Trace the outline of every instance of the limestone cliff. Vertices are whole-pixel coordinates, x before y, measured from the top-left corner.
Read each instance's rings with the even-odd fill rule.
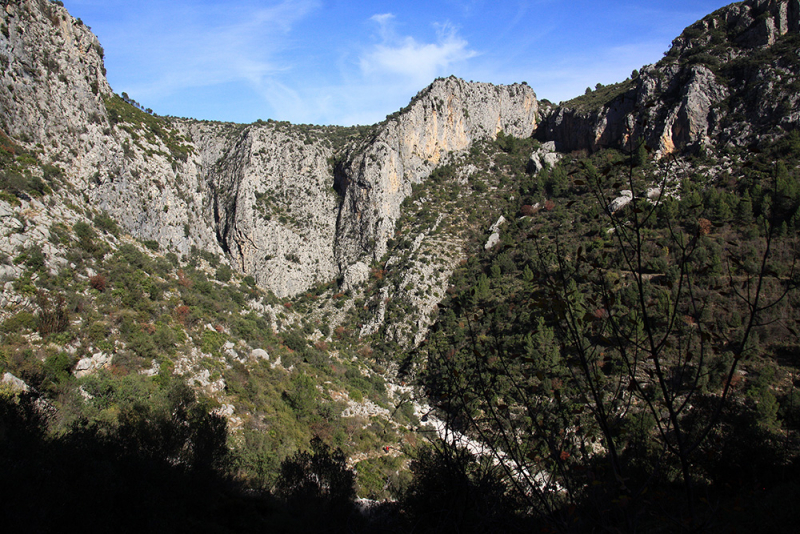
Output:
[[[39,143],[54,158],[62,158],[78,171],[85,171],[92,163],[80,146],[96,142],[98,137],[103,135],[105,119],[104,97],[112,93],[106,80],[103,62],[103,50],[97,39],[85,25],[70,16],[64,8],[45,0],[4,1],[0,42],[0,117],[4,131],[12,137],[35,144]]]
[[[251,274],[261,286],[269,288],[278,296],[295,295],[318,283],[333,280],[338,274],[334,261],[334,242],[339,201],[334,189],[330,163],[332,149],[319,143],[306,143],[295,129],[274,124],[249,126],[234,134],[223,150],[219,151],[221,128],[214,124],[193,123],[186,121],[183,126],[200,149],[202,178],[208,191],[204,207],[214,228],[218,242],[240,272]]]
[[[408,107],[377,127],[370,135],[353,138],[337,151],[330,143],[309,141],[312,130],[275,122],[237,127],[183,120],[175,123],[198,148],[201,179],[208,191],[204,207],[207,218],[212,222],[218,243],[242,272],[249,273],[279,296],[295,295],[318,283],[341,277],[350,265],[382,257],[400,211],[400,204],[410,193],[412,184],[421,182],[450,154],[468,149],[474,139],[494,136],[501,130],[516,136],[530,136],[535,126],[538,108],[534,92],[524,84],[506,87],[487,84],[469,84],[454,78],[436,81],[416,97]]]
[[[8,1],[3,12],[3,31],[0,37],[0,63],[3,67],[0,86],[0,117],[4,131],[13,138],[38,151],[41,161],[62,168],[72,189],[62,193],[68,198],[71,192],[80,192],[96,208],[106,211],[134,236],[159,242],[162,247],[186,254],[193,245],[205,248],[215,247],[213,235],[197,207],[202,205],[202,192],[199,188],[197,167],[191,156],[194,151],[162,120],[148,114],[114,95],[106,80],[102,48],[97,39],[82,22],[71,17],[64,8],[46,0]]]
[[[386,251],[386,242],[393,234],[401,203],[411,192],[412,184],[419,183],[438,165],[444,162],[450,153],[466,150],[475,139],[493,138],[501,131],[519,137],[529,137],[536,127],[538,104],[535,94],[527,85],[495,86],[490,84],[470,83],[452,77],[438,80],[419,94],[399,116],[382,125],[370,143],[355,148],[337,168],[338,185],[344,193],[344,202],[339,217],[336,245],[337,262],[342,269],[363,258],[379,259]]]
[[[797,111],[798,95],[795,85],[800,75],[797,52],[797,35],[800,30],[800,1],[750,0],[722,8],[690,26],[675,40],[663,59],[654,65],[646,66],[633,79],[608,87],[601,87],[552,110],[542,125],[538,136],[555,141],[560,151],[585,150],[594,151],[604,147],[627,147],[642,140],[661,154],[728,143],[746,144],[779,128],[796,127],[800,122]]]
[[[139,239],[156,241],[163,249],[187,254],[193,247],[225,255],[234,266],[280,297],[295,295],[316,284],[336,279],[352,263],[382,256],[403,202],[413,183],[419,183],[451,153],[466,150],[474,139],[494,136],[501,130],[517,136],[529,136],[534,129],[538,107],[533,91],[523,84],[507,87],[468,83],[455,79],[439,80],[419,94],[406,109],[364,135],[352,135],[341,142],[330,142],[335,129],[307,128],[272,122],[246,126],[161,118],[144,111],[132,100],[114,95],[105,78],[102,47],[87,27],[70,16],[64,8],[44,0],[22,0],[6,4],[0,47],[0,63],[3,67],[0,100],[4,132],[32,149],[37,146],[42,162],[61,166],[72,189],[64,192],[65,198],[80,192],[93,208],[108,212],[128,232]]]

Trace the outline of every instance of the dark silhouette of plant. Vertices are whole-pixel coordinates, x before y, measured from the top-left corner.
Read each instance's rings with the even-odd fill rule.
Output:
[[[648,158],[648,152],[644,140],[640,140],[637,144],[634,152],[632,156],[632,167],[640,167],[644,166],[647,162]]]
[[[317,436],[310,441],[310,450],[297,452],[294,456],[288,458],[281,464],[280,473],[276,487],[278,496],[282,497],[290,508],[302,510],[315,514],[347,515],[352,510],[352,503],[355,497],[355,474],[346,466],[346,457],[340,449],[333,450]]]
[[[612,252],[615,277],[598,262],[588,261],[580,246],[575,257],[569,261],[557,236],[553,241],[556,269],[540,262],[537,292],[545,307],[555,312],[557,332],[575,385],[585,398],[601,436],[608,463],[620,495],[639,500],[655,481],[680,480],[686,508],[669,519],[692,530],[706,520],[699,511],[696,490],[698,475],[695,458],[699,449],[718,424],[740,362],[754,354],[754,330],[766,324],[767,314],[783,302],[791,286],[792,273],[782,281],[772,275],[771,254],[775,236],[775,226],[766,224],[755,269],[746,274],[735,265],[741,265],[740,252],[732,246],[728,254],[729,272],[727,283],[717,280],[711,284],[705,276],[710,266],[697,260],[703,250],[704,236],[710,233],[712,225],[706,220],[692,229],[667,218],[666,225],[676,278],[656,278],[648,273],[647,235],[660,210],[660,202],[646,203],[644,184],[630,169],[626,186],[634,193],[630,209],[612,213],[607,190],[615,188],[599,173],[587,185],[605,210],[616,244]],[[742,318],[740,326],[721,324],[708,313],[723,293],[732,297]],[[632,435],[649,444],[652,462],[639,479],[630,479],[636,463],[628,452],[637,446]],[[715,379],[721,387],[704,395],[705,383]],[[631,432],[630,423],[634,416],[638,417],[639,433]],[[668,176],[663,177],[659,190],[663,198]],[[701,411],[701,396],[711,407]],[[681,475],[668,474],[674,467]]]
[[[530,527],[519,513],[525,506],[503,482],[500,467],[493,464],[490,457],[477,458],[465,448],[437,440],[427,447],[419,449],[410,467],[415,477],[402,499],[403,510],[409,515],[416,531],[429,532],[504,532],[521,530],[523,526]]]
[[[262,500],[244,496],[243,488],[225,473],[215,468],[217,458],[226,454],[225,433],[215,426],[216,417],[210,414],[178,387],[170,406],[163,411],[138,407],[124,417],[120,427],[104,422],[77,421],[68,431],[55,434],[49,428],[52,410],[34,394],[10,395],[6,392],[0,393],[0,471],[4,474],[0,488],[0,513],[6,530],[37,532],[85,531],[90,532],[184,532],[188,528],[197,532],[270,531],[274,515],[282,513],[266,496]],[[92,513],[80,513],[86,502],[92,502]]]
[[[570,531],[578,520],[633,531],[655,518],[676,530],[704,528],[715,512],[706,497],[720,470],[704,464],[710,440],[727,440],[734,427],[720,424],[734,392],[739,364],[758,354],[757,333],[780,319],[795,277],[793,265],[774,253],[779,232],[775,225],[787,216],[761,216],[760,238],[741,246],[734,241],[719,255],[713,248],[713,232],[722,224],[705,218],[687,189],[678,212],[666,193],[677,164],[663,165],[654,195],[630,158],[626,168],[578,171],[573,185],[591,194],[599,206],[596,227],[609,229],[602,238],[578,245],[561,231],[531,232],[524,246],[531,248],[520,289],[528,298],[513,297],[511,304],[492,297],[490,287],[481,288],[482,273],[472,295],[462,295],[452,303],[469,332],[434,336],[427,348],[429,368],[425,383],[450,425],[486,443],[487,453],[505,472],[505,479],[532,512],[546,518],[560,531]],[[532,310],[524,343],[507,344],[506,337],[517,332],[504,324],[525,304]],[[633,191],[629,206],[612,212],[609,205],[621,188]],[[755,413],[772,414],[769,393],[756,398]],[[729,458],[737,458],[743,449],[734,439]],[[778,184],[775,195],[789,189]]]

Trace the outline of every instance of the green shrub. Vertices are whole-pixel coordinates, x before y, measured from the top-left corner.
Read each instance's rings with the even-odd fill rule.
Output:
[[[105,340],[110,334],[110,328],[108,324],[104,322],[100,321],[96,321],[90,325],[86,331],[86,335],[89,340],[95,343]]]
[[[292,350],[298,352],[302,352],[308,347],[308,343],[306,339],[294,331],[290,331],[283,334],[283,338],[284,344]]]
[[[177,338],[173,330],[168,325],[158,322],[155,326],[155,331],[153,335],[153,340],[157,347],[162,351],[168,353],[174,352],[177,341]]]
[[[120,246],[115,256],[120,263],[122,268],[126,270],[140,269],[149,270],[150,261],[148,257],[139,250],[133,244],[125,244]]]
[[[33,245],[24,252],[24,263],[30,270],[35,272],[40,271],[45,268],[45,256],[40,246],[36,245]]]
[[[69,354],[62,352],[46,358],[43,367],[46,379],[51,385],[57,385],[70,379],[71,377],[70,372],[74,364],[74,362]]]
[[[318,392],[313,379],[306,375],[302,374],[296,374],[292,377],[290,389],[283,396],[298,418],[307,418],[313,416],[316,412]]]
[[[215,275],[216,280],[227,283],[231,280],[232,276],[232,271],[230,267],[224,264],[219,266],[216,270]]]
[[[5,320],[0,327],[0,331],[4,333],[13,333],[22,332],[35,329],[37,324],[37,318],[32,314],[25,311],[21,311]]]
[[[210,330],[204,330],[202,335],[201,346],[201,350],[206,353],[214,354],[219,352],[222,347],[229,338],[223,333]]]
[[[61,294],[49,295],[43,291],[39,290],[36,297],[36,302],[38,307],[37,326],[37,330],[41,336],[63,332],[69,327],[69,318],[68,313],[65,307],[65,299]]]
[[[73,230],[77,238],[81,240],[88,239],[95,239],[96,235],[92,228],[85,222],[80,221],[73,224]]]
[[[103,232],[111,235],[118,236],[120,231],[118,226],[114,219],[109,216],[107,212],[104,211],[96,216],[93,221],[96,227]]]
[[[348,387],[348,392],[349,396],[354,402],[359,403],[363,402],[364,398],[363,399],[363,394],[359,389],[353,387],[349,388]]]

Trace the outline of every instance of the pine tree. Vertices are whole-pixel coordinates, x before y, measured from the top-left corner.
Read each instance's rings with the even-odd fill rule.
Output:
[[[647,163],[648,155],[646,147],[643,140],[638,143],[637,148],[633,156],[633,167],[641,167]]]
[[[740,200],[737,207],[736,222],[743,226],[750,226],[753,222],[753,210],[752,201],[749,193],[747,190]]]

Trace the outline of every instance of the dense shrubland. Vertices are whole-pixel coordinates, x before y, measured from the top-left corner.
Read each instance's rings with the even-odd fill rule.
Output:
[[[727,521],[718,514],[719,500],[744,498],[745,485],[777,480],[796,460],[794,367],[785,355],[798,353],[796,267],[799,194],[797,131],[755,153],[732,151],[715,160],[649,162],[636,148],[628,155],[607,149],[587,157],[578,155],[539,175],[519,182],[519,199],[505,207],[508,222],[501,244],[471,257],[455,272],[430,339],[422,348],[428,362],[421,381],[451,425],[488,443],[500,458],[508,490],[556,528],[569,530],[577,524],[603,524],[613,528],[670,523],[704,528]],[[613,213],[607,208],[623,188],[633,191],[633,201]],[[728,172],[734,165],[744,169],[744,177],[735,181]],[[757,469],[748,459],[755,455],[760,461]],[[725,455],[726,470],[716,452]]]

